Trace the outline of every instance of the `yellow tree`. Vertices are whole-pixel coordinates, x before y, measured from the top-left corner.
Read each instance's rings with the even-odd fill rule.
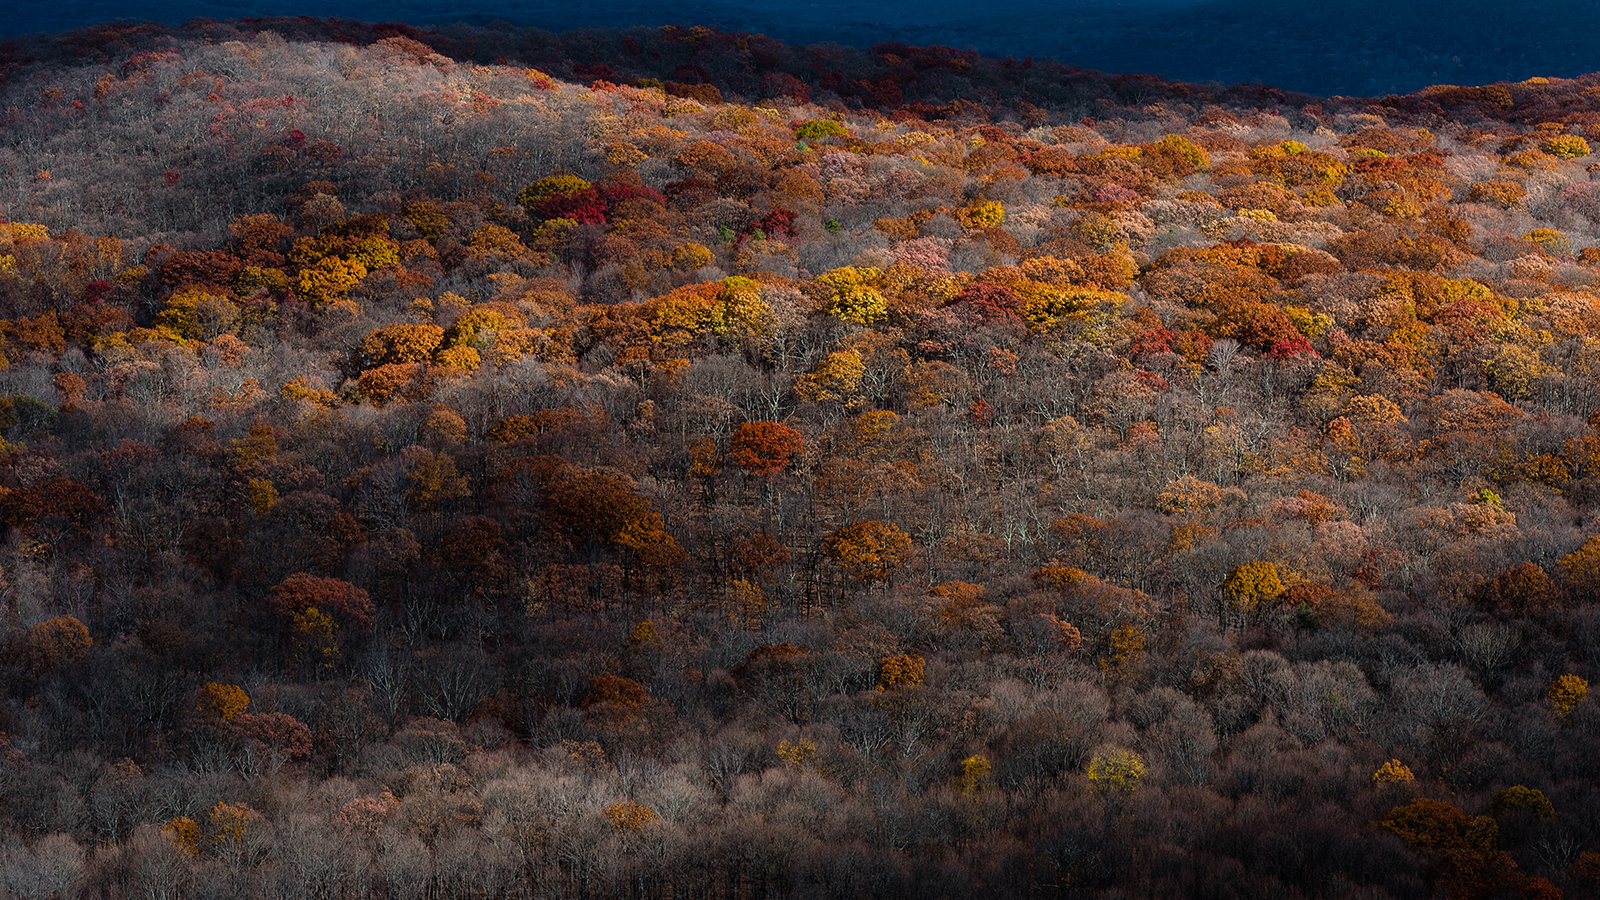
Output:
[[[201,688],[197,694],[196,712],[205,719],[214,722],[229,722],[245,711],[250,703],[250,698],[243,689],[235,685],[228,685],[212,682]]]
[[[1535,380],[1544,375],[1548,370],[1537,352],[1511,343],[1501,346],[1497,353],[1483,363],[1483,371],[1497,393],[1509,400],[1521,399],[1527,395]]]
[[[410,484],[408,495],[415,508],[425,512],[431,512],[438,509],[450,500],[466,496],[469,492],[466,482],[459,474],[454,460],[448,453],[431,451],[421,448],[408,448],[406,455],[411,468],[406,477]]]
[[[336,663],[339,655],[339,648],[335,637],[338,625],[332,618],[315,607],[309,607],[292,616],[291,630],[294,640],[294,655],[296,660],[318,673],[331,670]]]
[[[1574,590],[1582,594],[1594,593],[1600,586],[1600,536],[1592,536],[1577,550],[1561,558],[1558,563]]]
[[[1375,784],[1407,784],[1414,783],[1415,779],[1411,769],[1397,759],[1391,759],[1373,773],[1372,780]]]
[[[604,810],[604,814],[615,830],[622,833],[637,833],[643,831],[659,819],[658,814],[648,806],[632,801],[624,801],[609,805]]]
[[[1521,785],[1514,785],[1497,795],[1491,806],[1491,814],[1498,818],[1514,808],[1523,808],[1528,810],[1540,819],[1550,818],[1556,813],[1553,805],[1546,795],[1541,791]]]
[[[796,382],[795,389],[805,399],[820,403],[827,402],[837,402],[848,408],[859,405],[862,401],[861,391],[866,372],[865,362],[860,351],[853,349],[846,349],[831,353],[817,364],[813,371]]]
[[[242,470],[249,469],[257,464],[276,455],[278,448],[274,429],[269,424],[257,422],[250,427],[245,437],[230,442],[230,449],[235,465]]]
[[[1542,141],[1540,148],[1546,153],[1563,160],[1577,159],[1589,155],[1592,149],[1582,136],[1563,134]]]
[[[1122,679],[1137,666],[1144,656],[1147,639],[1143,629],[1134,623],[1125,623],[1113,629],[1108,639],[1107,653],[1099,661],[1100,668],[1111,678]]]
[[[250,826],[256,817],[255,811],[247,805],[218,802],[208,812],[212,833],[211,842],[221,849],[237,848],[242,846]]]
[[[924,683],[925,659],[917,654],[899,654],[889,656],[880,661],[880,681],[875,690],[882,692],[890,691],[902,687]]]
[[[1263,561],[1257,561],[1237,566],[1223,583],[1223,594],[1226,601],[1225,610],[1241,616],[1248,616],[1263,603],[1270,601],[1284,593],[1285,587],[1280,578],[1275,564]]]
[[[823,310],[843,321],[864,325],[869,325],[884,318],[887,314],[888,306],[886,298],[874,285],[881,275],[880,270],[875,268],[859,268],[847,266],[827,272],[815,279],[816,283],[826,286],[830,291]]]
[[[976,754],[962,761],[960,774],[956,780],[957,789],[965,796],[976,802],[981,794],[993,786],[992,763],[984,756]]]
[[[669,256],[669,265],[675,270],[687,272],[696,270],[710,265],[714,259],[713,253],[702,244],[691,242],[674,247]]]
[[[443,329],[431,324],[408,324],[402,323],[382,327],[371,332],[362,340],[359,350],[365,368],[389,364],[427,362],[444,341],[445,333]]]
[[[1588,681],[1576,675],[1566,674],[1556,679],[1549,688],[1547,695],[1552,704],[1552,709],[1557,717],[1565,717],[1571,714],[1575,707],[1587,697]]]
[[[814,768],[816,763],[817,746],[814,741],[806,739],[798,739],[794,741],[780,740],[776,748],[776,754],[787,766],[797,769],[801,769],[809,767]]]
[[[479,305],[471,308],[460,316],[444,335],[445,343],[449,346],[467,346],[481,350],[489,349],[500,332],[525,325],[525,319],[508,315],[508,310],[495,306]]]
[[[211,341],[220,335],[233,331],[237,325],[242,310],[225,294],[199,286],[191,286],[175,291],[160,314],[156,318],[156,324],[187,340]]]
[[[191,856],[198,856],[203,831],[199,824],[192,818],[185,816],[178,816],[161,826],[161,830],[181,852]]]
[[[837,530],[825,540],[825,554],[856,579],[868,582],[888,582],[899,567],[912,556],[911,538],[894,524],[873,520],[866,520],[853,523]]]
[[[317,305],[343,299],[349,290],[366,277],[368,270],[362,263],[343,259],[336,256],[329,256],[302,270],[296,285],[296,294],[310,304]]]
[[[1118,747],[1110,747],[1092,757],[1088,765],[1086,775],[1095,790],[1104,794],[1131,795],[1137,788],[1147,769],[1142,756],[1134,751]]]

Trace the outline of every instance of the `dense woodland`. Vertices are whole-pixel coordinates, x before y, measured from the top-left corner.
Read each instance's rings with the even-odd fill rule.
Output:
[[[688,23],[773,36],[793,44],[828,43],[865,47],[888,40],[919,46],[944,44],[998,57],[1052,58],[1108,72],[1143,72],[1191,82],[1249,82],[1324,95],[1376,96],[1409,92],[1442,83],[1476,85],[1541,76],[1572,77],[1595,69],[1600,18],[1577,14],[1566,0],[1522,0],[1514,5],[1492,0],[1317,0],[1012,0],[980,5],[951,0],[824,0],[779,4],[755,0],[680,0],[669,5],[647,0],[455,0],[446,6],[421,0],[321,0],[322,15],[419,23],[508,21],[549,31]],[[179,22],[199,16],[270,15],[297,8],[291,0],[79,0],[63,3],[29,0],[14,4],[0,24],[0,38],[69,29],[112,18]],[[472,39],[472,30],[440,25],[445,33]],[[507,27],[487,40],[503,42]]]
[[[1401,98],[1320,101],[1257,88],[1225,91],[900,45],[855,52],[689,28],[565,36],[488,29],[447,33],[304,19],[96,29],[0,46],[0,399],[0,892],[20,898],[895,897],[1593,897],[1600,892],[1600,704],[1585,695],[1600,658],[1600,162],[1600,77],[1433,89]]]

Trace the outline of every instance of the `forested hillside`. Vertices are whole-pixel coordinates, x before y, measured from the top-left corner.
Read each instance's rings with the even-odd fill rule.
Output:
[[[1365,96],[1410,92],[1438,83],[1481,84],[1542,76],[1574,76],[1600,68],[1600,20],[1560,0],[1524,0],[1515,4],[1477,0],[1316,0],[1001,0],[980,5],[954,0],[809,0],[805,3],[776,4],[760,0],[681,0],[670,5],[646,0],[457,0],[449,5],[417,0],[321,0],[320,15],[430,23],[453,35],[473,32],[464,22],[550,31],[688,23],[773,36],[793,44],[828,43],[867,48],[887,40],[916,45],[944,44],[993,56],[1044,59],[1111,72],[1145,73],[1202,83],[1253,83],[1315,93]],[[298,8],[288,0],[17,0],[0,23],[0,38],[67,29],[114,18],[180,23],[194,18],[280,15]]]
[[[1600,892],[1600,705],[1586,694],[1600,657],[1600,161],[1600,77],[1441,88],[1379,100],[1322,100],[1260,88],[1228,91],[896,44],[859,52],[686,27],[564,36],[299,20],[98,28],[0,48],[0,529],[0,890],[20,898],[893,897],[1591,897]]]

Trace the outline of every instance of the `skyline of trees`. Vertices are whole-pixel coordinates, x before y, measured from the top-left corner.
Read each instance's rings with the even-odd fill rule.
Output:
[[[1593,896],[1600,887],[1597,706],[1600,440],[1600,209],[1590,194],[1600,79],[1553,80],[1329,102],[1025,67],[936,48],[803,48],[700,28],[562,38],[289,20],[77,33],[5,65],[0,242],[0,645],[0,888],[20,896],[900,896]]]

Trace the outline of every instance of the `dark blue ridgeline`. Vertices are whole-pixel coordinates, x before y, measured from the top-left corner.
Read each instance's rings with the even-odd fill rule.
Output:
[[[792,43],[832,42],[864,46],[880,41],[947,45],[999,56],[1054,56],[1064,63],[1116,73],[1139,72],[1192,82],[1255,82],[1308,93],[1371,96],[1409,92],[1431,84],[1475,84],[1547,76],[1564,77],[1600,70],[1600,18],[1555,0],[1519,0],[1516,4],[1475,0],[1398,0],[1381,4],[1365,0],[1142,0],[1008,0],[983,4],[930,0],[825,0],[779,3],[768,0],[560,0],[460,0],[446,5],[428,0],[329,0],[313,4],[281,0],[21,0],[0,21],[0,37],[67,29],[117,18],[178,23],[188,19],[298,14],[428,24],[505,22],[552,31],[640,25],[697,24],[769,34]]]

